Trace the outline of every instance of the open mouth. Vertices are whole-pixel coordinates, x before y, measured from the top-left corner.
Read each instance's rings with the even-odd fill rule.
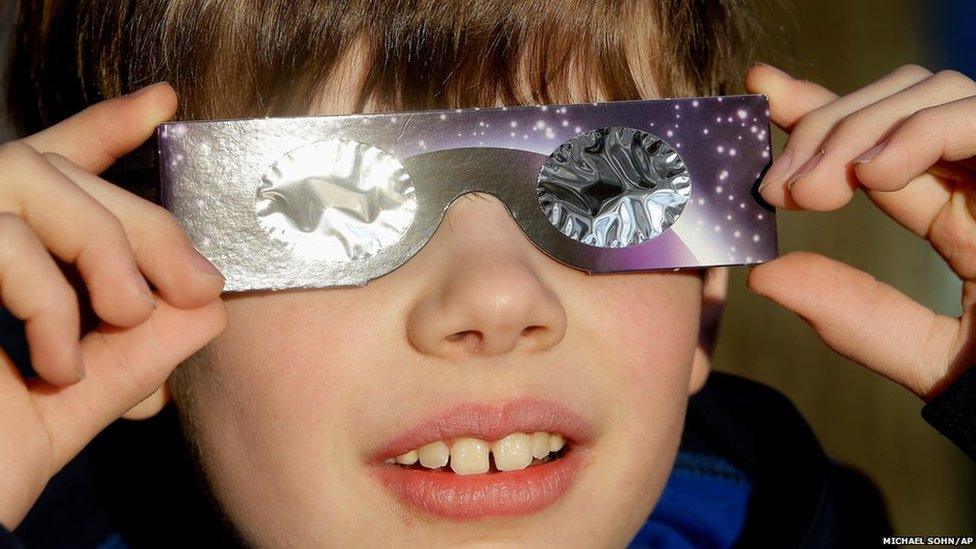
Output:
[[[531,514],[547,507],[560,498],[573,482],[576,472],[584,461],[588,431],[582,421],[573,413],[551,402],[521,401],[500,406],[461,405],[437,416],[405,433],[380,453],[374,469],[375,475],[394,496],[425,513],[458,519]]]
[[[534,433],[513,433],[489,444],[481,439],[466,437],[445,441],[436,441],[392,458],[388,458],[384,463],[419,470],[450,472],[460,475],[467,475],[516,471],[540,465],[559,458],[568,450],[565,437],[559,434],[539,431]]]

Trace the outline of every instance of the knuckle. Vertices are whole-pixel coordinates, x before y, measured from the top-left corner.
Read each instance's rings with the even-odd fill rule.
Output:
[[[158,205],[152,204],[147,215],[147,219],[154,228],[161,231],[163,236],[168,239],[177,239],[182,240],[186,238],[182,226],[169,211]]]
[[[31,229],[23,219],[15,214],[7,212],[0,212],[0,268],[3,265],[16,264],[22,256],[31,239],[30,233]]]
[[[58,153],[50,152],[45,152],[41,154],[44,159],[56,165],[60,163],[68,163],[70,162],[67,158],[62,155]]]
[[[893,71],[893,74],[901,76],[903,75],[908,77],[923,78],[930,76],[932,73],[926,68],[916,64],[906,64],[899,67]]]
[[[77,292],[67,281],[64,277],[59,274],[47,279],[43,293],[32,304],[33,311],[27,314],[31,316],[38,316],[45,315],[72,320],[79,318],[79,304]]]
[[[789,140],[793,145],[808,148],[812,148],[815,141],[820,141],[815,139],[817,135],[822,133],[824,115],[816,110],[806,115],[798,121],[790,135]]]
[[[33,148],[22,141],[11,141],[0,146],[0,165],[3,165],[5,172],[10,171],[26,171],[38,161],[39,155]]]
[[[29,154],[36,153],[31,147],[22,141],[14,140],[0,145],[0,159],[19,158]]]
[[[970,224],[964,220],[968,215],[959,211],[959,207],[948,206],[943,208],[932,222],[927,235],[930,241],[939,242],[939,252],[944,256],[950,264],[954,266],[972,264],[973,251],[976,247],[976,236],[971,229]]]
[[[138,230],[132,231],[130,245],[136,257],[143,255],[151,248],[157,249],[161,247],[167,248],[185,245],[189,240],[179,222],[165,209],[155,204],[150,204],[145,211],[139,214]]]
[[[904,132],[911,133],[927,130],[939,123],[940,113],[938,107],[925,107],[913,113],[907,118],[902,126]]]
[[[16,257],[23,252],[23,248],[28,243],[31,238],[31,229],[24,219],[14,213],[6,212],[0,212],[0,238],[4,241],[0,248],[0,261],[8,260],[16,260]]]
[[[968,77],[962,73],[955,70],[948,69],[944,69],[935,74],[932,78],[944,86],[951,88],[958,88],[968,90],[972,90],[976,89],[976,84]]]
[[[78,313],[78,295],[74,288],[62,277],[58,277],[56,282],[52,284],[50,289],[45,294],[47,297],[47,307],[48,311],[64,316],[76,316]]]
[[[869,117],[859,112],[848,116],[836,123],[827,138],[827,143],[824,148],[827,149],[830,142],[842,141],[851,136],[855,136],[863,133],[865,119]]]
[[[29,228],[23,218],[11,212],[0,212],[0,234],[5,236],[11,234],[18,235]]]
[[[98,237],[106,239],[116,244],[127,243],[127,239],[125,227],[122,223],[115,215],[105,208],[93,208],[92,213],[96,218],[95,224],[97,228]]]

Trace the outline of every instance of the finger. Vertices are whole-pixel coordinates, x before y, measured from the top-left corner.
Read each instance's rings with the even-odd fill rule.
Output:
[[[57,385],[75,383],[84,376],[79,343],[80,322],[77,296],[43,245],[24,220],[10,213],[0,213],[0,303],[13,315],[24,322],[31,363],[35,371],[48,382]]]
[[[142,199],[82,169],[63,158],[53,157],[50,162],[78,186],[107,208],[121,223],[139,268],[158,290],[163,299],[177,307],[192,309],[208,303],[221,294],[224,282],[220,272],[193,247],[182,228],[172,215],[162,207]]]
[[[835,100],[838,96],[826,88],[810,81],[795,79],[783,71],[765,64],[759,64],[749,70],[746,77],[746,89],[751,93],[760,93],[769,97],[770,109],[770,117],[773,123],[788,132],[808,113]],[[765,175],[759,190],[765,200],[776,207],[790,209],[799,209],[783,185],[769,185],[768,182],[782,179],[782,173],[788,171],[793,161],[792,153],[785,149],[775,160]]]
[[[862,158],[854,168],[856,176],[865,187],[869,187],[868,195],[877,205],[909,230],[929,240],[956,273],[965,280],[976,280],[976,256],[971,252],[976,246],[976,225],[971,204],[971,185],[976,179],[976,173],[959,161],[976,156],[976,96],[919,111],[900,124],[888,139]]]
[[[175,90],[167,83],[161,82],[143,88],[131,94],[103,101],[90,107],[54,126],[24,139],[26,143],[40,152],[58,153],[87,170],[98,173],[110,166],[115,160],[136,148],[152,135],[157,125],[172,118],[176,111],[177,101]]]
[[[53,460],[58,468],[68,461],[103,428],[150,395],[162,384],[177,365],[203,346],[222,330],[226,322],[226,313],[222,301],[217,299],[200,308],[191,310],[180,309],[161,301],[148,321],[138,326],[125,329],[103,326],[85,336],[81,343],[87,374],[85,380],[72,386],[57,388],[41,383],[31,386],[36,408],[50,431]]]
[[[859,184],[852,165],[861,155],[879,143],[901,122],[918,111],[922,111],[933,106],[947,103],[976,94],[976,83],[952,71],[944,71],[920,81],[851,114],[836,123],[820,146],[823,151],[815,165],[803,175],[795,174],[792,184],[788,184],[791,196],[798,205],[806,209],[825,211],[836,209],[846,204]],[[938,122],[927,116],[916,122],[927,123]],[[960,115],[966,113],[966,108],[961,108],[957,111]],[[886,190],[892,190],[899,187],[890,187]],[[915,137],[923,137],[916,132]],[[859,182],[869,187],[863,180]],[[912,175],[918,175],[922,169]]]
[[[867,196],[882,210],[895,220],[919,236],[928,238],[932,226],[941,212],[945,212],[946,207],[952,195],[951,185],[945,180],[932,174],[922,174],[902,189],[895,191],[876,191],[866,190]]]
[[[894,130],[888,138],[862,157],[856,167],[857,176],[865,187],[880,191],[891,191],[901,189],[916,177],[929,169],[940,160],[952,162],[973,157],[976,152],[976,83],[972,83],[967,95],[950,102],[917,110]]]
[[[861,89],[811,110],[795,123],[783,151],[767,172],[764,178],[761,191],[765,197],[768,192],[772,198],[782,191],[784,196],[789,195],[789,183],[815,167],[819,159],[817,155],[827,134],[837,122],[849,114],[870,105],[919,81],[931,74],[923,68],[915,66],[905,66]],[[835,188],[830,190],[840,196],[833,201],[840,200],[854,192],[849,185],[847,188]]]
[[[829,103],[838,97],[835,93],[813,82],[794,78],[784,71],[766,64],[756,64],[747,73],[745,83],[746,88],[749,93],[763,94],[768,96],[770,107],[770,118],[776,125],[789,132],[800,119],[810,112]]]
[[[919,304],[892,287],[853,267],[813,253],[795,252],[756,267],[750,273],[748,283],[751,288],[797,314],[807,322],[827,345],[842,355],[899,383],[923,398],[927,397],[948,368],[956,349],[960,327],[958,320],[939,315]]]
[[[51,253],[62,260],[76,265],[88,289],[94,311],[105,321],[118,326],[132,326],[148,318],[154,303],[149,287],[137,268],[121,224],[115,216],[66,177],[41,155],[28,146],[14,142],[0,147],[0,162],[5,167],[0,179],[0,210],[17,214],[25,220]]]

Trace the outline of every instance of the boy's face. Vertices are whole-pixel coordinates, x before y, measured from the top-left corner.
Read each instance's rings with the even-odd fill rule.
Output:
[[[454,203],[432,240],[403,267],[361,288],[225,296],[229,314],[229,326],[210,346],[206,363],[191,365],[188,386],[176,391],[182,411],[189,418],[203,468],[224,511],[249,542],[262,546],[452,545],[481,542],[590,547],[624,545],[649,514],[669,475],[681,434],[687,398],[707,376],[707,361],[695,359],[703,283],[697,272],[589,275],[564,266],[533,247],[495,197],[468,195]],[[425,444],[444,441],[457,465],[477,472],[485,456],[468,437],[491,444],[512,433],[552,432],[566,438],[565,448],[550,461],[534,460],[521,471],[498,472],[494,452],[489,472],[461,475],[448,466],[439,470],[384,462]],[[521,468],[526,458],[516,441],[532,441],[517,434],[501,466]],[[437,463],[439,443],[427,450],[428,464]],[[336,103],[322,111],[342,112],[344,106]]]

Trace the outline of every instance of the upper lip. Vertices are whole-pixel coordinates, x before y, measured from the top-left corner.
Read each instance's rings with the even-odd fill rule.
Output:
[[[497,404],[461,403],[428,417],[395,437],[372,457],[377,462],[403,454],[432,442],[462,437],[473,437],[492,442],[516,432],[531,433],[541,431],[561,434],[570,444],[581,444],[589,438],[590,427],[577,413],[563,405],[550,400],[526,398]]]

